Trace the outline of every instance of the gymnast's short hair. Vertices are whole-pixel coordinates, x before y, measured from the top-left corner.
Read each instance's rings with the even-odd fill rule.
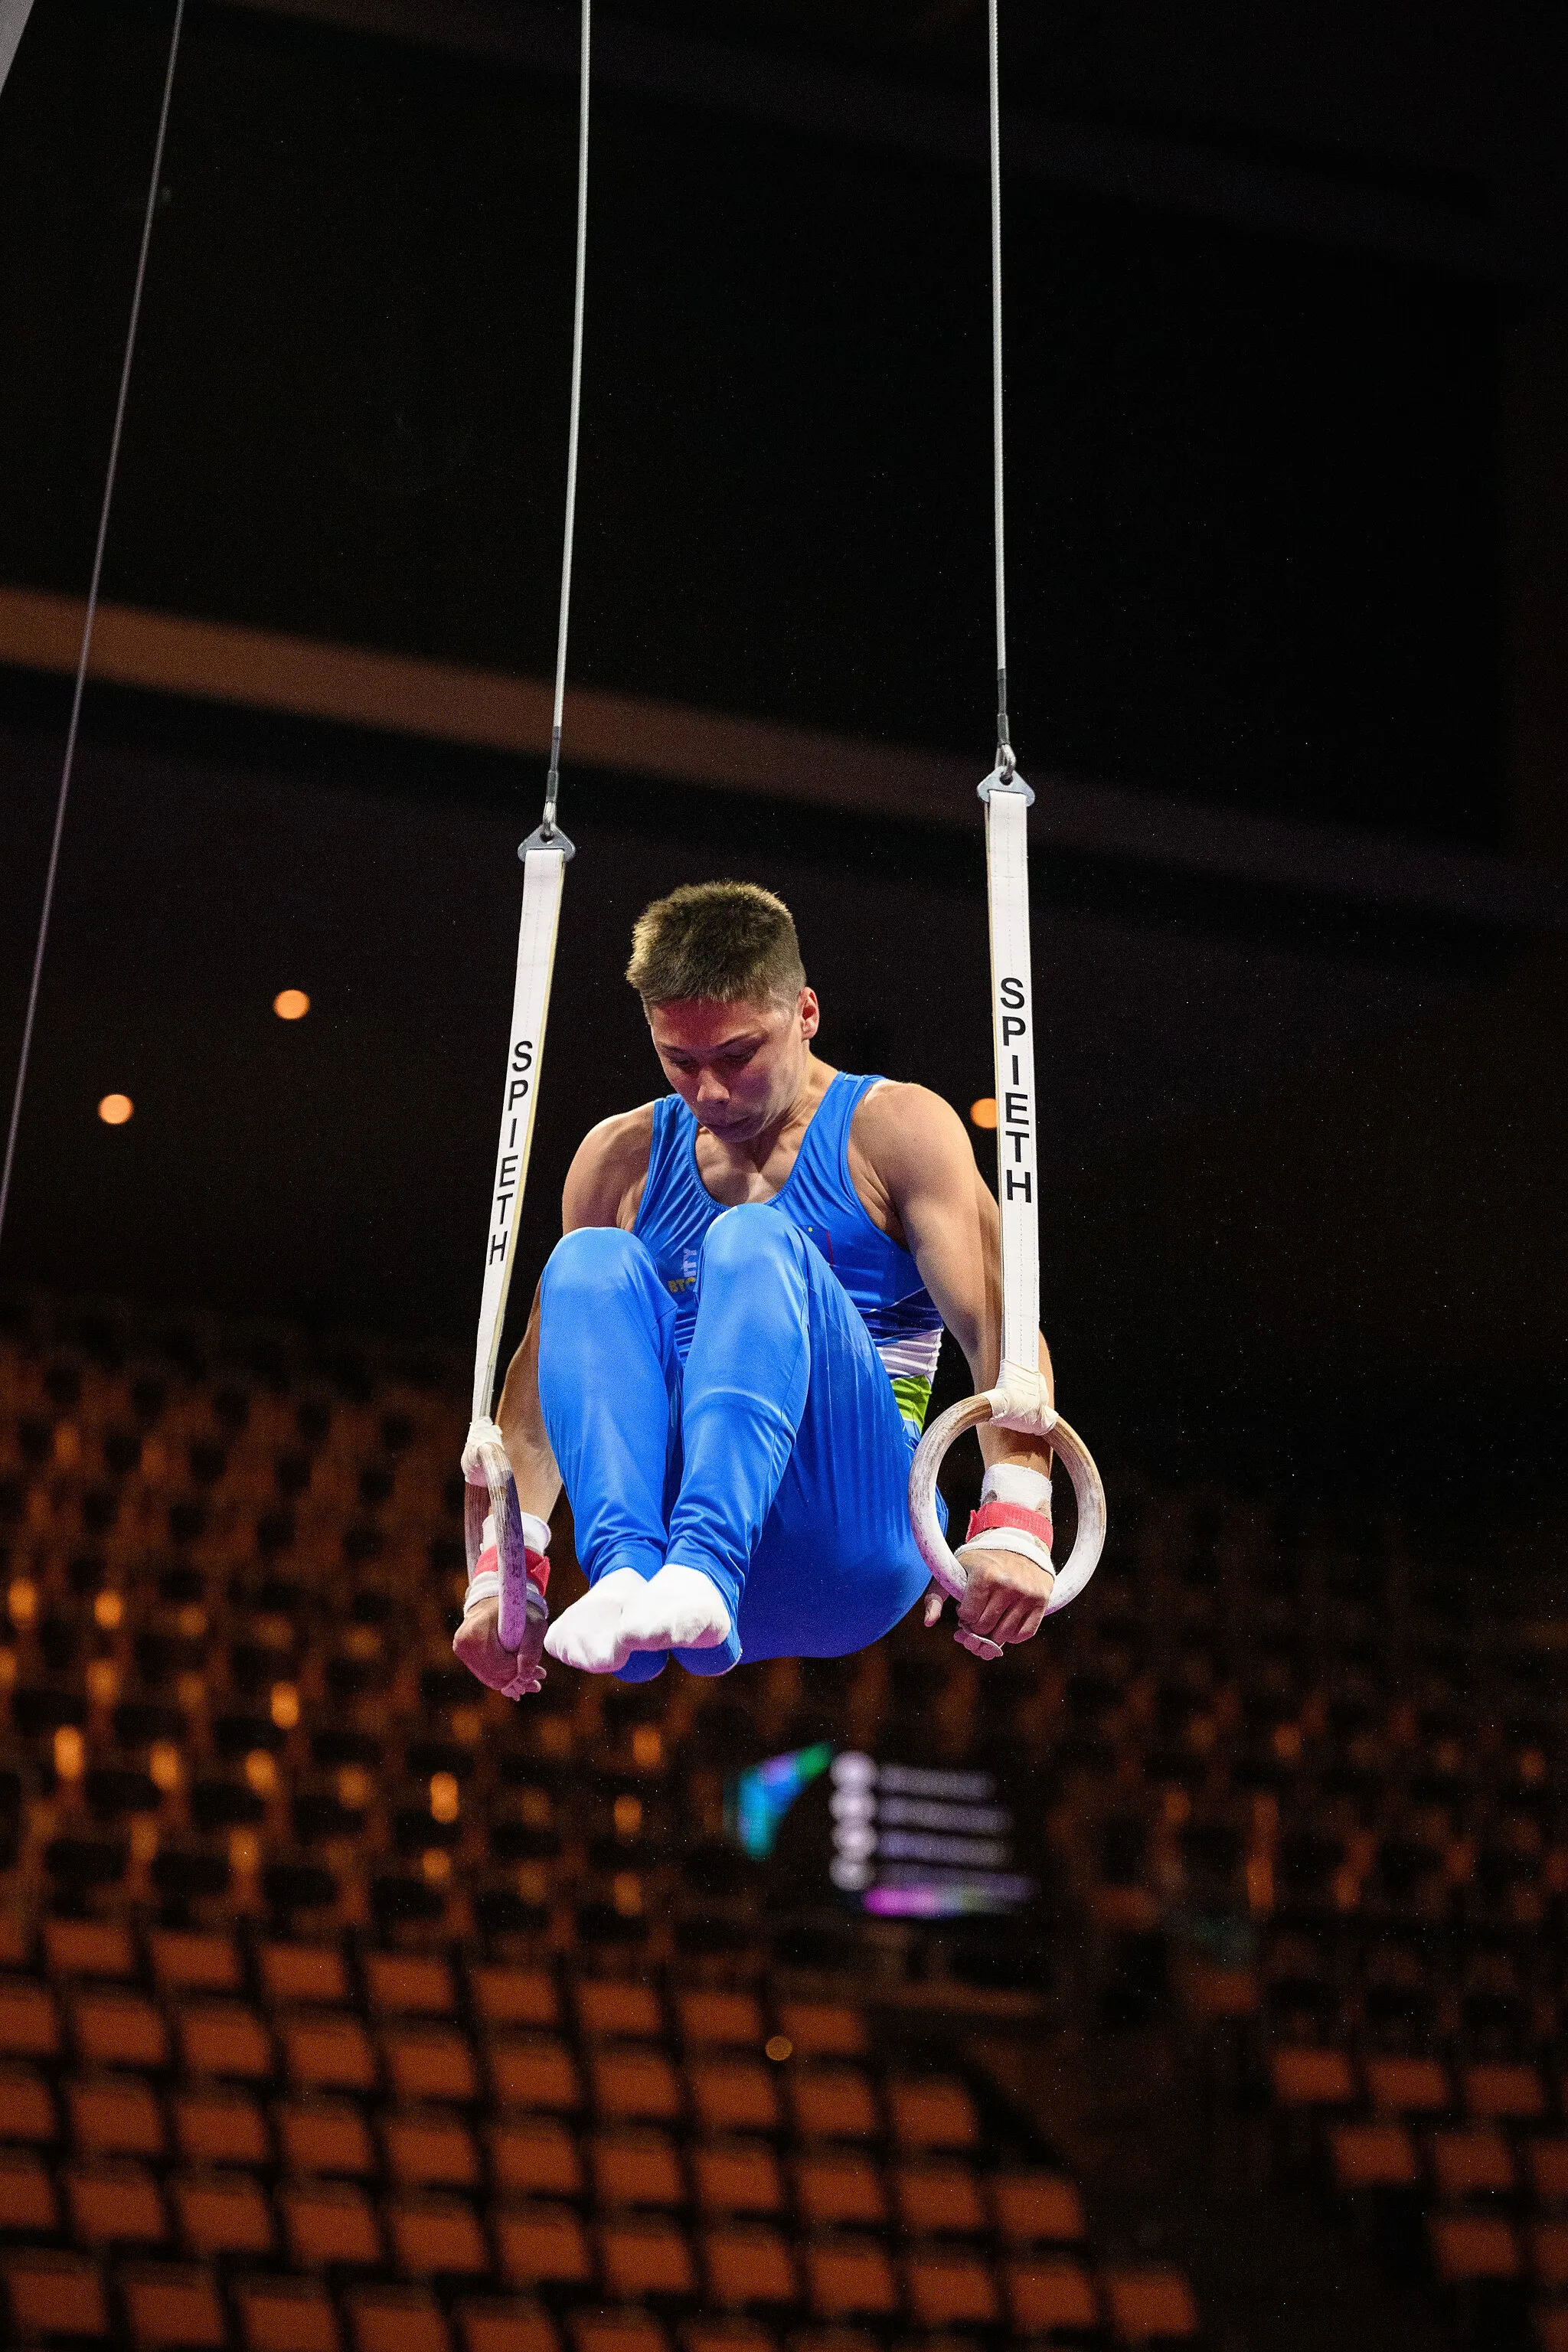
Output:
[[[689,999],[755,1003],[795,999],[805,980],[795,923],[787,906],[774,894],[752,883],[721,880],[684,886],[647,906],[634,926],[632,953],[626,976],[647,1007]]]

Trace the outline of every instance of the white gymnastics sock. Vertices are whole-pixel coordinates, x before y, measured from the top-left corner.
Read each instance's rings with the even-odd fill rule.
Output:
[[[544,1650],[561,1663],[588,1673],[605,1674],[619,1672],[633,1645],[623,1636],[622,1619],[626,1604],[648,1589],[647,1581],[633,1569],[608,1571],[584,1596],[551,1622],[544,1637]]]
[[[626,1651],[713,1647],[726,1641],[731,1632],[731,1617],[716,1584],[703,1572],[671,1561],[628,1597],[620,1620],[619,1633]]]

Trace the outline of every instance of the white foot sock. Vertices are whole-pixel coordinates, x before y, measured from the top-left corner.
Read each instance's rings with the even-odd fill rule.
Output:
[[[618,1635],[627,1655],[633,1651],[713,1647],[726,1641],[731,1632],[731,1617],[717,1586],[702,1572],[671,1561],[626,1599],[619,1620]]]
[[[551,1622],[544,1637],[544,1650],[561,1663],[589,1673],[608,1674],[619,1671],[633,1646],[622,1633],[622,1616],[627,1602],[649,1589],[646,1581],[634,1569],[608,1571],[584,1596]]]

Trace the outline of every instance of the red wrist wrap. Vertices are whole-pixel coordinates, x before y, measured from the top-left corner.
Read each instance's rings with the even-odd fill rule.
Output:
[[[550,1570],[548,1557],[525,1549],[526,1575],[529,1580],[542,1596],[547,1592]],[[482,1550],[476,1564],[475,1575],[500,1569],[499,1548],[493,1543]]]
[[[1035,1535],[1049,1549],[1053,1538],[1052,1523],[1048,1517],[1022,1506],[993,1500],[984,1503],[979,1509],[971,1514],[965,1542],[991,1528],[1010,1528]]]

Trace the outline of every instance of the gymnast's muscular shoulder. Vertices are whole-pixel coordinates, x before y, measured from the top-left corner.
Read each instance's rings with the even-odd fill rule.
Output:
[[[652,1145],[655,1107],[651,1101],[630,1111],[607,1118],[590,1129],[578,1149],[568,1173],[563,1195],[563,1232],[588,1225],[632,1229],[647,1178]]]
[[[848,1171],[859,1198],[875,1223],[897,1244],[916,1251],[934,1210],[960,1211],[966,1218],[974,1212],[976,1185],[984,1192],[967,1132],[956,1111],[941,1097],[920,1084],[881,1080],[858,1104],[848,1139]]]

